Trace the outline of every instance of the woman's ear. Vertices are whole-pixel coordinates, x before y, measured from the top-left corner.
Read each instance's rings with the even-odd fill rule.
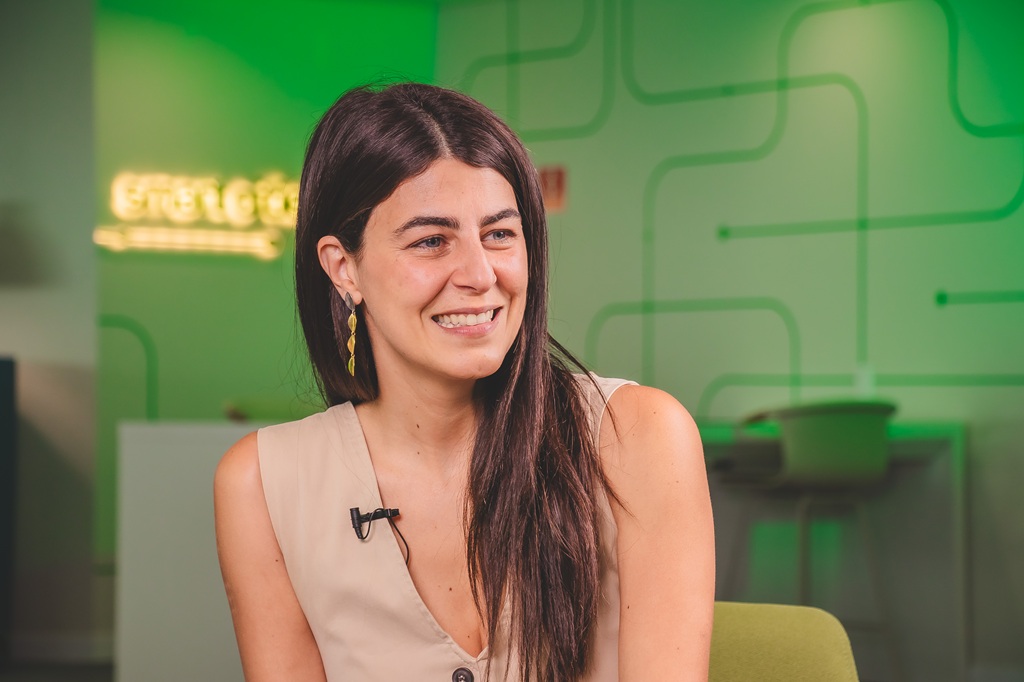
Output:
[[[362,297],[358,284],[358,278],[357,265],[355,259],[342,245],[336,236],[328,235],[321,238],[317,244],[318,259],[323,269],[337,290],[343,297],[347,293],[351,295],[356,306],[361,303]]]

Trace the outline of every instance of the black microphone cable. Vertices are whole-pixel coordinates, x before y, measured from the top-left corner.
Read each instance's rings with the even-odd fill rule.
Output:
[[[357,538],[364,541],[368,538],[374,520],[385,518],[401,540],[404,547],[404,559],[407,566],[409,564],[411,553],[408,543],[393,519],[401,514],[398,508],[378,508],[368,513],[360,513],[359,507],[352,507],[350,511],[351,522]],[[366,524],[366,531],[363,530],[363,524]]]

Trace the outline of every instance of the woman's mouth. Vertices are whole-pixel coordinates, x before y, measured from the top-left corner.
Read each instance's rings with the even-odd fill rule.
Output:
[[[436,323],[445,328],[451,329],[456,328],[477,326],[491,321],[499,309],[495,308],[476,314],[448,314],[436,315],[432,318]]]

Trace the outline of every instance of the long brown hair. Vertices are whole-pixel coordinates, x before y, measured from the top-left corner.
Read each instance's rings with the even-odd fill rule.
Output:
[[[448,157],[499,172],[513,187],[524,230],[530,269],[523,324],[499,371],[476,384],[480,418],[471,461],[466,502],[468,564],[471,583],[492,644],[500,641],[498,623],[502,608],[509,608],[511,624],[507,642],[520,661],[522,680],[567,681],[581,679],[590,661],[599,600],[599,527],[597,497],[606,487],[586,406],[569,366],[582,367],[547,334],[547,227],[537,175],[520,140],[493,112],[471,98],[451,90],[406,82],[383,88],[358,88],[343,95],[326,113],[311,136],[302,173],[296,240],[296,289],[299,314],[320,390],[329,405],[373,400],[378,394],[376,372],[365,324],[358,327],[357,347],[362,349],[354,378],[346,372],[347,307],[319,265],[315,246],[323,235],[335,235],[349,252],[358,256],[369,214],[404,181],[425,171],[433,161]]]

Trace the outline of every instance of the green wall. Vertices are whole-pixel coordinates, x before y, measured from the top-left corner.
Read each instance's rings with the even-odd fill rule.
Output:
[[[345,89],[359,83],[398,77],[429,81],[433,74],[437,10],[430,2],[301,0],[290,2],[100,0],[97,8],[95,62],[98,227],[165,224],[167,219],[122,221],[111,210],[111,184],[123,172],[256,180],[272,172],[297,180],[306,140],[318,118]],[[110,567],[115,546],[116,424],[123,419],[180,420],[223,419],[229,409],[257,418],[284,418],[312,411],[314,402],[295,323],[290,267],[292,232],[282,229],[283,254],[267,261],[244,255],[120,252],[99,247],[99,364],[95,547],[100,564]],[[190,228],[223,228],[200,218]]]
[[[1024,212],[1024,5],[1018,1],[914,0],[879,2],[601,0],[493,2],[443,4],[439,22],[437,81],[461,87],[505,115],[527,142],[538,165],[564,165],[568,173],[567,210],[551,217],[553,254],[552,331],[604,374],[634,377],[672,392],[704,423],[798,400],[877,393],[900,404],[898,419],[963,421],[968,427],[974,659],[992,669],[1024,671],[1024,532],[1018,499],[1024,476]]]

